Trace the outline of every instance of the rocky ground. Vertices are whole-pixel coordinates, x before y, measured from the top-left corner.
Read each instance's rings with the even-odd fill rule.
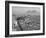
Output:
[[[30,16],[32,15],[29,15],[25,16],[19,16],[22,17],[18,20],[14,18],[16,17],[15,16],[13,17],[14,19],[13,18],[12,22],[13,20],[12,26],[13,31],[25,31],[36,30],[40,30],[40,16],[38,15],[34,15]],[[17,20],[19,22],[19,25],[18,23],[16,24]],[[15,20],[16,20],[16,22],[14,22]],[[23,30],[21,30],[22,27]],[[21,27],[18,26],[20,25]],[[18,18],[18,17],[17,16],[17,18]]]

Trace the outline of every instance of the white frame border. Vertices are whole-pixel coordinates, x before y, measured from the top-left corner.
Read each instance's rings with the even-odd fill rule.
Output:
[[[28,34],[39,33],[43,33],[43,24],[42,26],[43,20],[43,16],[42,18],[43,14],[43,6],[41,5],[26,5],[22,4],[24,5],[20,4],[9,4],[9,31],[10,35],[13,35],[16,34],[14,35],[19,34]],[[30,31],[12,31],[12,6],[16,6],[25,7],[40,7],[40,15],[41,13],[40,18],[40,26],[41,24],[40,28],[42,28],[40,30]]]

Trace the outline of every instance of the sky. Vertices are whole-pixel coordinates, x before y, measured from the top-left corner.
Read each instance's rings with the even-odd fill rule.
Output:
[[[38,7],[17,7],[13,6],[12,9],[12,14],[19,15],[28,15],[26,14],[35,15],[40,15],[40,8]]]

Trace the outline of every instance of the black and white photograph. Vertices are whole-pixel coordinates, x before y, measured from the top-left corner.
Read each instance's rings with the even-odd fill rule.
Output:
[[[17,35],[20,34],[21,36],[22,34],[34,34],[35,35],[36,34],[36,35],[39,34],[40,35],[41,32],[41,36],[43,33],[44,32],[44,29],[43,29],[44,28],[44,24],[43,23],[44,21],[43,21],[44,19],[43,19],[43,5],[44,5],[44,3],[40,3],[40,4],[38,3],[38,5],[36,3],[35,4],[30,3],[30,4],[27,4],[25,3],[25,4],[24,3],[23,4],[20,4],[15,2],[13,3],[13,2],[9,3],[9,35]],[[20,2],[21,3],[21,2]],[[40,5],[41,4],[41,5]]]
[[[29,31],[36,30],[40,30],[40,8],[38,7],[18,7],[20,6],[17,7],[13,6],[12,9],[12,31]]]

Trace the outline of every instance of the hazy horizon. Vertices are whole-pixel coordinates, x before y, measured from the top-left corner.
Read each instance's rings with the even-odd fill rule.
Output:
[[[38,7],[17,7],[13,6],[12,9],[12,13],[15,15],[28,15],[26,14],[33,15],[40,15],[40,8]]]

